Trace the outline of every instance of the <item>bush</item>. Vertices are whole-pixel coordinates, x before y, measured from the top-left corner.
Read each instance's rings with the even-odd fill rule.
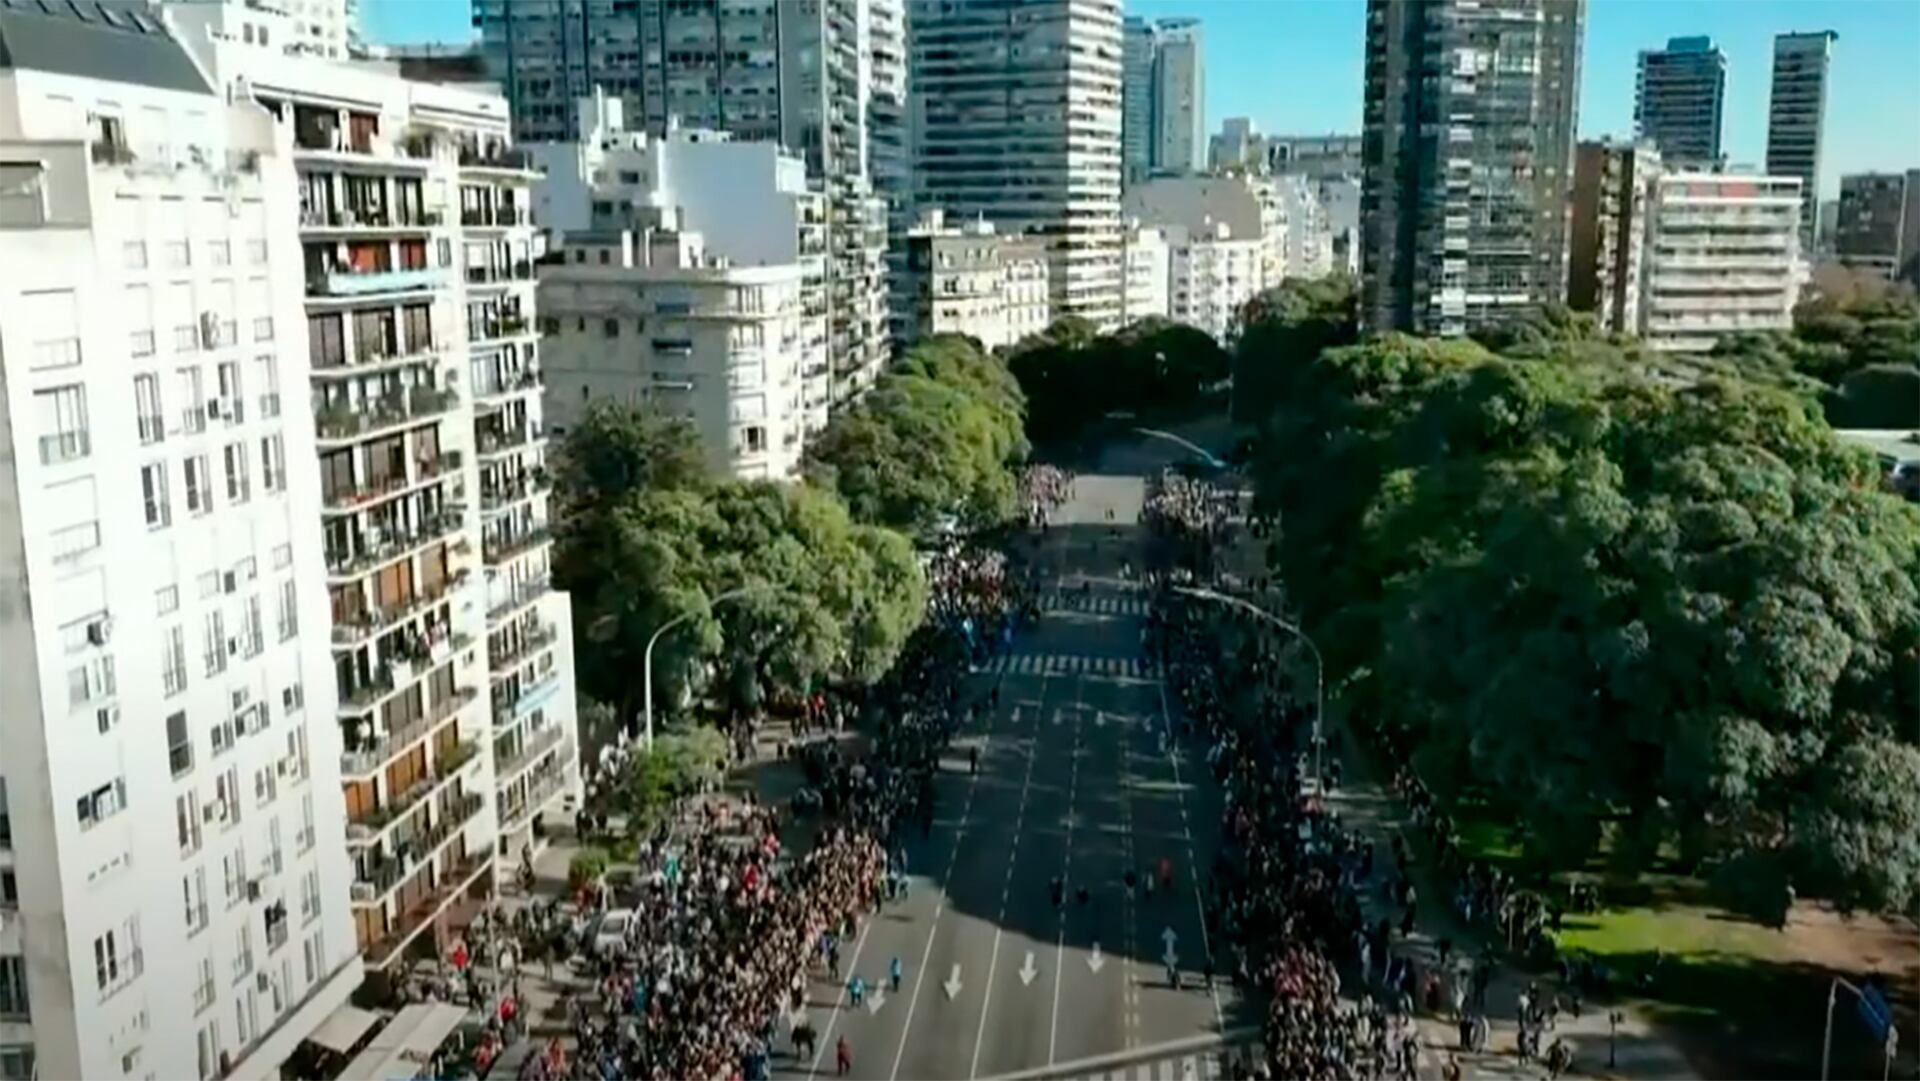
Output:
[[[569,861],[568,878],[570,888],[576,889],[597,881],[606,871],[610,862],[609,854],[603,849],[596,847],[583,848]]]

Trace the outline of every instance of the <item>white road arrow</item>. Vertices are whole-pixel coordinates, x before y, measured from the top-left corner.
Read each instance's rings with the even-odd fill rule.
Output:
[[[875,1014],[880,1010],[886,1001],[884,991],[876,989],[867,997],[867,1008],[870,1015]]]
[[[1017,972],[1024,986],[1029,985],[1038,973],[1034,960],[1034,955],[1032,951],[1026,951],[1023,967]]]
[[[1091,972],[1098,973],[1105,962],[1098,942],[1093,942],[1091,953],[1087,960]]]
[[[957,963],[952,966],[948,980],[942,985],[949,999],[954,998],[961,989],[960,974],[961,966]]]

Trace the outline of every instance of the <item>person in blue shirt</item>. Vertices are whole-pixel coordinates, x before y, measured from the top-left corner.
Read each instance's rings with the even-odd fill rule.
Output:
[[[862,977],[855,975],[850,981],[848,987],[852,1006],[857,1007],[863,1005],[866,986]]]
[[[900,958],[896,955],[890,960],[889,973],[892,990],[897,994],[900,990],[903,974],[903,967]]]

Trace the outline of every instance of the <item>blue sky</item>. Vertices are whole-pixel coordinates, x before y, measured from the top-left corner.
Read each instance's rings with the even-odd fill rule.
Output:
[[[1661,46],[1671,36],[1705,34],[1713,37],[1730,59],[1724,142],[1732,162],[1758,164],[1763,160],[1772,35],[1786,30],[1837,30],[1821,188],[1827,198],[1837,194],[1840,173],[1920,167],[1920,3],[1913,0],[1590,0],[1583,58],[1579,127],[1582,137],[1630,134],[1636,54],[1640,49]],[[1361,0],[1127,0],[1126,12],[1150,18],[1192,14],[1205,21],[1209,130],[1227,116],[1250,115],[1264,132],[1301,134],[1359,130],[1364,6]],[[379,42],[459,41],[471,35],[467,0],[360,0],[368,36]]]

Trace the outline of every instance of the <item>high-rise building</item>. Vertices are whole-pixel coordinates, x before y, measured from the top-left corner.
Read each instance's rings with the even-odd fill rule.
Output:
[[[1639,53],[1635,92],[1635,123],[1637,135],[1654,143],[1663,161],[1677,167],[1709,169],[1721,164],[1722,119],[1727,65],[1725,56],[1707,36],[1672,37],[1664,50],[1644,50]]]
[[[1452,336],[1561,299],[1565,293],[1567,198],[1571,177],[1584,0],[1434,0],[1368,0],[1364,107],[1361,318],[1368,327]]]
[[[1266,140],[1259,134],[1253,121],[1246,117],[1229,117],[1222,122],[1221,130],[1209,138],[1208,155],[1208,168],[1209,172],[1242,171],[1265,172],[1267,168],[1266,153]]]
[[[1270,171],[1277,174],[1303,175],[1315,178],[1334,176],[1360,177],[1363,167],[1362,136],[1330,134],[1319,136],[1266,136],[1263,147]]]
[[[533,263],[541,254],[532,226],[533,162],[510,144],[507,102],[491,91],[408,81],[379,65],[329,63],[213,39],[190,44],[230,97],[264,107],[297,175],[297,215],[285,224],[301,248],[300,278],[319,492],[300,523],[319,535],[333,687],[327,704],[339,738],[336,783],[343,794],[353,939],[369,968],[390,969],[425,935],[446,947],[494,886],[543,843],[542,819],[563,816],[581,791],[573,683],[570,599],[551,588],[551,520]]]
[[[1800,216],[1801,250],[1810,253],[1815,250],[1819,202],[1819,173],[1828,77],[1832,46],[1838,35],[1832,31],[1780,34],[1775,37],[1765,165],[1768,175],[1800,177],[1803,204]]]
[[[1151,171],[1155,148],[1153,116],[1154,72],[1157,44],[1154,27],[1142,17],[1129,16],[1124,19],[1122,54],[1122,145],[1123,181],[1130,184],[1146,178]]]
[[[1157,48],[1153,92],[1153,172],[1180,176],[1205,171],[1206,161],[1203,36],[1200,21],[1193,18],[1161,19],[1156,25]]]
[[[658,228],[661,212],[672,213],[682,230],[700,234],[706,254],[739,267],[796,265],[802,273],[802,315],[797,346],[802,361],[796,374],[804,435],[826,427],[832,397],[827,341],[826,244],[827,217],[824,197],[809,187],[805,164],[772,142],[742,142],[720,132],[696,132],[673,128],[663,138],[626,130],[621,101],[599,94],[579,103],[581,143],[536,144],[530,149],[544,174],[534,193],[537,218],[553,237],[570,247],[576,234],[590,231],[599,235]],[[565,290],[555,296],[571,301]],[[675,323],[667,331],[686,330]],[[761,460],[741,464],[757,468]]]
[[[1705,351],[1723,338],[1735,334],[1790,330],[1802,276],[1799,243],[1800,183],[1797,177],[1665,172],[1656,181],[1645,248],[1640,307],[1640,335],[1650,348],[1665,351]]]
[[[1116,325],[1120,314],[1121,24],[1118,0],[912,0],[912,107],[916,122],[915,206],[943,209],[951,220],[986,219],[1004,234],[1035,231],[1047,239],[1055,316],[1083,316],[1102,329]]]
[[[635,129],[663,136],[670,126],[727,132],[743,142],[775,141],[805,161],[811,183],[827,197],[829,328],[834,400],[845,403],[871,384],[888,352],[886,258],[890,198],[897,224],[905,226],[904,121],[904,29],[898,0],[828,0],[749,4],[702,0],[474,0],[474,18],[490,68],[508,89],[517,135],[525,142],[571,142],[583,138],[575,103],[601,89],[620,100]]]
[[[168,17],[188,35],[210,32],[222,41],[260,47],[290,55],[340,60],[361,54],[365,49],[358,27],[358,0],[149,0],[168,8]]]
[[[1834,251],[1840,262],[1852,267],[1872,270],[1890,278],[1920,281],[1920,168],[1901,173],[1870,173],[1846,175],[1842,178],[1834,236]]]
[[[570,235],[562,260],[541,268],[543,342],[550,414],[556,426],[575,424],[595,402],[649,403],[672,416],[684,417],[698,434],[709,466],[717,473],[748,479],[784,479],[797,473],[805,444],[801,388],[804,276],[799,263],[739,265],[708,252],[699,233],[682,229],[673,208],[656,209],[657,227]]]
[[[909,234],[909,280],[913,299],[910,341],[938,334],[962,334],[976,339],[987,349],[1005,348],[1042,331],[1051,323],[1048,258],[1044,243],[1036,236],[997,236],[991,223],[979,221],[962,226],[947,223],[940,211],[929,211]]]
[[[1151,23],[1131,17],[1124,22],[1122,110],[1124,179],[1129,184],[1154,175],[1183,175],[1203,171],[1208,165],[1209,140],[1205,132],[1203,33],[1200,20],[1193,18],[1168,18]]]
[[[265,1077],[358,986],[333,674],[302,294],[296,161],[265,110],[245,98],[227,101],[153,9],[80,0],[78,4],[0,6],[0,401],[9,450],[0,457],[0,657],[0,978],[0,1074],[9,1077]]]
[[[1601,327],[1610,332],[1639,333],[1645,247],[1650,215],[1662,169],[1662,156],[1651,142],[1633,144],[1582,141],[1577,148],[1570,224],[1568,306],[1574,310],[1594,312]]]

